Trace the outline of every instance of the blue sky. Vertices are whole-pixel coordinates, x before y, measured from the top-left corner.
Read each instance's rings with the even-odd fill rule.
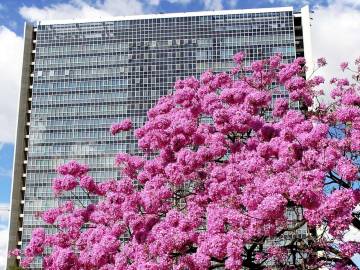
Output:
[[[1,163],[0,172],[0,179],[1,183],[6,183],[3,185],[1,185],[0,194],[0,203],[5,203],[9,201],[10,197],[10,185],[12,170],[12,164],[14,145],[12,144],[2,144],[0,147],[0,165]]]
[[[316,5],[326,5],[328,1],[324,0],[314,1],[278,0],[263,0],[259,1],[249,0],[225,0],[221,1],[213,0],[161,0],[149,0],[147,1],[135,1],[142,4],[143,8],[143,13],[157,13],[162,12],[166,13],[171,12],[183,12],[207,10],[217,9],[221,6],[224,9],[253,8],[257,8],[279,6],[294,6],[295,8],[299,8],[308,2],[313,7]],[[96,1],[80,1],[40,0],[27,0],[23,1],[13,0],[2,0],[0,7],[0,25],[4,25],[19,35],[22,35],[24,17],[22,15],[19,11],[22,7],[52,8],[65,4],[69,4],[74,6],[78,6],[84,3],[90,6],[101,8],[101,4],[95,4]],[[110,1],[113,2],[131,2],[124,0],[119,0],[117,1]],[[108,2],[103,0],[104,1],[97,1],[101,3]]]
[[[313,52],[314,58],[326,56],[330,66],[322,72],[324,76],[329,77],[339,75],[338,63],[344,60],[351,60],[360,55],[360,0],[223,0],[92,0],[0,0],[0,7],[0,128],[0,208],[7,207],[10,197],[11,175],[14,146],[14,138],[17,113],[17,103],[21,68],[22,36],[24,21],[34,22],[38,20],[49,19],[93,18],[97,17],[151,13],[183,12],[209,10],[230,9],[255,8],[283,6],[294,6],[295,10],[299,10],[302,5],[309,4],[314,13],[314,19],[312,25]],[[6,241],[7,212],[0,210],[0,270],[4,268]]]

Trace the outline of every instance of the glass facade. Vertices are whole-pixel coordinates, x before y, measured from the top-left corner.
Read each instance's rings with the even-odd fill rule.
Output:
[[[292,10],[282,11],[264,12],[260,8],[259,12],[233,14],[191,15],[180,17],[163,16],[162,18],[127,19],[99,22],[52,24],[39,24],[36,29],[36,36],[28,151],[26,169],[26,184],[22,237],[22,248],[28,243],[32,229],[43,224],[36,216],[37,212],[56,206],[59,202],[54,196],[51,189],[52,181],[56,174],[54,168],[72,159],[89,165],[93,176],[99,181],[110,178],[119,179],[118,170],[114,169],[114,155],[121,151],[136,154],[138,150],[132,132],[126,132],[114,137],[109,132],[110,124],[130,117],[137,128],[146,121],[146,112],[161,96],[171,93],[175,80],[192,75],[198,76],[209,68],[216,72],[227,70],[234,66],[232,59],[233,54],[239,51],[246,51],[246,62],[269,57],[275,53],[282,52],[285,62],[292,61],[296,55],[294,19]],[[86,200],[79,190],[67,197],[77,196]],[[35,263],[31,269],[40,269],[40,264]]]

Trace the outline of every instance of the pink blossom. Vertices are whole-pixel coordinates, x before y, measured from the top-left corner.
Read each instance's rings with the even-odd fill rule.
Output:
[[[103,192],[100,187],[96,184],[93,178],[89,176],[82,176],[81,178],[80,176],[79,186],[81,187],[90,193],[96,194],[99,195],[103,195]]]
[[[325,58],[323,57],[317,59],[317,63],[318,67],[322,67],[328,64],[327,63],[327,62]]]
[[[117,165],[122,167],[122,171],[127,175],[132,178],[135,177],[138,171],[144,164],[144,159],[140,158],[142,157],[132,156],[128,154],[120,153],[116,156],[115,162],[116,164]]]
[[[349,258],[353,257],[354,255],[360,251],[360,244],[356,242],[345,242],[347,243],[340,244],[340,250],[343,255]]]
[[[42,228],[37,228],[33,230],[31,240],[28,245],[25,249],[24,253],[26,256],[27,257],[33,257],[39,255],[44,251],[45,235],[45,230]]]
[[[60,214],[62,214],[62,211],[60,209],[56,208],[54,209],[50,209],[46,211],[41,214],[41,217],[46,223],[50,224],[54,224],[54,223]]]
[[[344,71],[345,71],[346,68],[347,70],[348,66],[348,62],[342,62],[340,65],[341,70]]]
[[[132,127],[132,121],[129,119],[125,119],[119,123],[113,124],[110,129],[110,131],[112,135],[116,135],[118,133],[122,131],[127,131],[131,129]]]
[[[352,107],[348,107],[342,106],[336,110],[335,115],[338,121],[345,123],[343,122],[349,122],[356,118],[360,117],[360,108]]]
[[[288,64],[282,67],[278,73],[277,75],[280,83],[284,84],[287,81],[300,73],[302,69],[300,64],[293,62],[295,63]]]
[[[325,82],[325,81],[324,77],[320,76],[314,76],[310,81],[310,82],[312,85],[313,86],[317,86]]]
[[[360,57],[359,57],[355,59],[355,65],[360,65]]]
[[[64,191],[68,191],[73,190],[77,185],[78,187],[78,183],[77,178],[71,175],[66,175],[60,178],[56,178],[53,180],[53,184],[52,188],[55,193],[55,194],[59,194],[63,192]]]
[[[348,181],[353,181],[357,179],[358,179],[359,168],[355,165],[352,161],[345,157],[342,157],[337,163],[337,171],[341,178]]]
[[[275,68],[279,67],[280,63],[281,65],[282,56],[281,54],[277,54],[273,56],[270,59],[270,63],[269,63],[271,68]]]
[[[233,58],[234,62],[240,65],[240,63],[241,65],[245,57],[245,53],[243,52],[239,52],[237,53],[233,56]]]
[[[13,249],[15,250],[11,250],[9,253],[9,256],[20,256],[21,252],[21,250],[19,249]]]
[[[57,172],[62,175],[70,175],[76,177],[80,176],[88,172],[89,169],[88,169],[87,165],[85,165],[81,164],[76,161],[72,160],[65,164],[61,165],[57,168]]]
[[[24,268],[29,268],[30,266],[30,265],[34,259],[34,257],[28,257],[30,256],[26,257],[25,257],[20,260],[20,266]]]
[[[281,99],[276,99],[274,107],[273,114],[274,116],[279,117],[283,116],[285,114],[289,107],[289,104],[287,99],[285,99],[279,98]]]
[[[65,270],[75,269],[77,266],[77,259],[75,255],[72,250],[68,248],[64,249],[60,248],[56,248],[53,252],[50,257],[45,260],[45,266],[44,264],[45,269],[67,269]]]
[[[251,66],[252,71],[256,72],[260,72],[263,71],[264,66],[264,62],[260,60],[256,61],[254,61]]]
[[[287,250],[283,248],[274,246],[267,249],[268,256],[276,258],[277,261],[285,261],[287,258],[288,257]]]

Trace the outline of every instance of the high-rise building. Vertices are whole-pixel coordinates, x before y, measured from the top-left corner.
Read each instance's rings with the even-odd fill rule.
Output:
[[[171,92],[176,79],[193,75],[197,76],[209,69],[219,72],[233,67],[232,55],[239,51],[246,51],[246,64],[256,59],[266,58],[278,52],[282,53],[285,62],[291,62],[297,55],[311,59],[310,40],[310,16],[308,6],[295,13],[291,7],[277,8],[132,16],[95,20],[40,21],[36,26],[25,24],[24,49],[13,179],[10,226],[9,249],[25,247],[29,240],[33,229],[44,224],[36,216],[37,212],[56,206],[58,202],[51,191],[52,179],[56,176],[54,168],[72,159],[89,164],[93,176],[98,180],[119,177],[113,161],[114,155],[121,151],[137,153],[137,144],[130,132],[114,137],[109,134],[109,125],[125,118],[131,118],[137,127],[146,121],[146,110],[152,107],[158,98]],[[77,196],[86,201],[80,191],[68,196]],[[13,257],[8,260],[8,266],[18,263]],[[37,261],[31,269],[42,269]],[[55,230],[47,225],[48,231]]]

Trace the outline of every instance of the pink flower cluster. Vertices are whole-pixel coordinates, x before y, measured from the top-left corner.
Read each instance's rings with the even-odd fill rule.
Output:
[[[86,165],[80,164],[75,161],[71,161],[67,163],[58,167],[57,171],[60,175],[60,177],[54,179],[52,187],[55,195],[59,195],[66,191],[70,191],[74,189],[79,186],[91,193],[101,195],[102,193],[99,187],[95,182],[93,178],[87,175],[89,169]]]
[[[126,119],[120,122],[121,123],[116,123],[111,126],[110,131],[112,135],[116,135],[118,133],[122,131],[127,131],[131,129],[132,127],[132,121],[130,119]]]
[[[317,60],[318,67],[322,67],[328,64],[327,63],[327,62],[325,58],[323,57],[319,58]]]
[[[35,256],[42,256],[44,269],[59,270],[81,269],[120,270],[153,269],[159,270],[258,269],[273,266],[282,269],[300,269],[303,264],[312,269],[324,267],[336,269],[351,269],[349,258],[360,250],[356,242],[343,243],[343,237],[354,220],[353,211],[360,201],[358,186],[359,176],[360,124],[360,86],[341,79],[332,80],[334,102],[330,105],[316,103],[321,92],[315,89],[325,81],[322,77],[304,79],[305,61],[301,57],[292,63],[283,64],[280,55],[255,62],[248,67],[242,65],[245,54],[235,54],[236,72],[216,74],[208,71],[198,79],[191,77],[176,82],[174,93],[161,98],[155,106],[148,111],[148,121],[134,132],[140,149],[144,151],[144,157],[121,153],[116,156],[115,164],[119,169],[120,180],[109,180],[98,183],[91,177],[86,166],[72,161],[58,168],[59,177],[54,180],[53,187],[55,194],[59,196],[75,189],[81,189],[90,195],[85,203],[66,202],[57,208],[47,210],[40,215],[45,222],[59,228],[58,232],[46,234],[43,229],[34,230],[33,238],[23,252],[22,266],[29,267]],[[112,133],[129,130],[132,126],[130,121],[126,120],[110,128]],[[272,97],[279,88],[288,90],[289,98],[278,98],[271,109]],[[327,233],[314,236],[321,228],[326,228]],[[326,59],[319,59],[319,67],[326,64]],[[50,253],[43,253],[47,248],[51,248]]]
[[[360,252],[360,243],[356,242],[347,242],[340,244],[340,250],[343,255],[349,258],[353,257],[355,254]]]

